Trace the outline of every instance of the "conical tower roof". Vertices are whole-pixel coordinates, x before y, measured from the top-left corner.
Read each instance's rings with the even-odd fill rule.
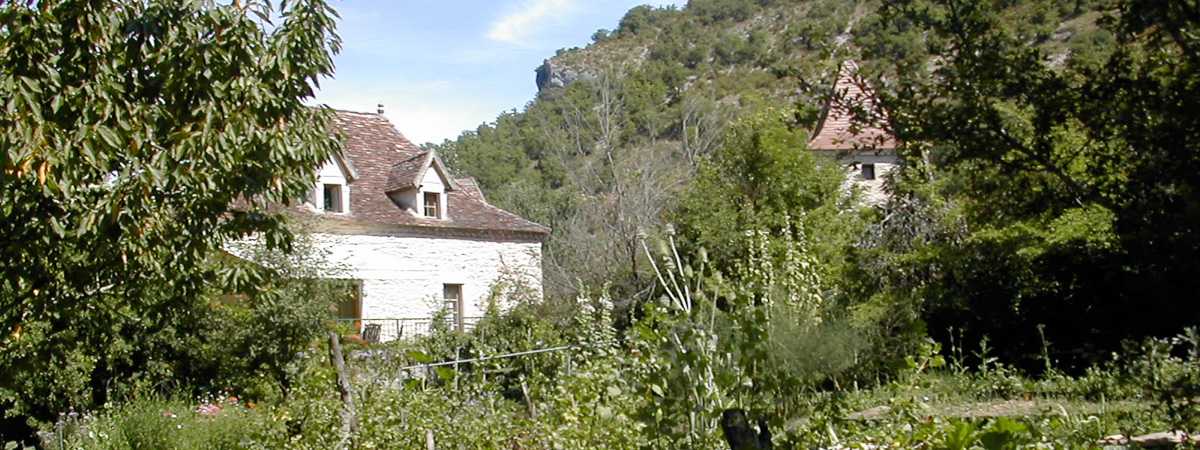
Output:
[[[808,146],[811,150],[824,151],[883,150],[893,150],[896,146],[896,139],[881,126],[886,120],[884,113],[877,108],[875,91],[858,75],[859,68],[855,62],[848,60],[842,63],[834,89],[834,94],[826,108],[826,112],[809,142]],[[855,111],[867,114],[867,123],[855,120]]]

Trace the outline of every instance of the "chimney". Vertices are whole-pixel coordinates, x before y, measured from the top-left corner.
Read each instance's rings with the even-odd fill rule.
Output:
[[[384,106],[382,103],[378,103],[380,104],[377,104],[377,114],[383,115],[384,113]]]

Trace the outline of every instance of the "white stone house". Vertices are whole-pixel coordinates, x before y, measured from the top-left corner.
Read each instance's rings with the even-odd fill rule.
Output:
[[[880,205],[886,201],[887,195],[883,188],[883,178],[898,166],[899,160],[896,153],[897,140],[883,128],[882,122],[887,119],[886,114],[877,107],[876,95],[870,85],[858,75],[858,65],[849,59],[841,65],[831,100],[826,106],[823,118],[818,124],[808,144],[808,148],[818,154],[838,160],[846,169],[846,188],[855,187],[862,193],[864,202],[871,205]]]
[[[500,282],[517,283],[540,296],[542,277],[541,260],[542,244],[550,229],[489,204],[473,178],[455,178],[435,152],[421,150],[405,138],[382,114],[337,111],[335,125],[344,139],[343,153],[319,169],[313,194],[297,212],[314,216],[314,242],[329,252],[330,261],[348,271],[336,277],[350,280],[354,293],[352,300],[338,306],[341,319],[357,319],[355,327],[378,323],[384,340],[428,331],[430,318],[441,308],[446,308],[452,327],[467,328],[482,314],[494,287]]]

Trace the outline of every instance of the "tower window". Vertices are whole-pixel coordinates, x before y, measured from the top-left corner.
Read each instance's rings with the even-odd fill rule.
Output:
[[[862,164],[861,166],[862,176],[864,180],[873,180],[876,178],[875,171],[875,164]]]

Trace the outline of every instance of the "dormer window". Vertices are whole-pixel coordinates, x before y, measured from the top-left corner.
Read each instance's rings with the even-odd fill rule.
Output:
[[[345,212],[343,201],[343,186],[336,184],[323,184],[323,201],[322,205],[324,211],[329,212],[340,213]]]
[[[356,176],[348,161],[337,155],[321,166],[317,171],[317,179],[313,188],[312,193],[306,202],[317,212],[341,214],[349,214],[351,206],[350,202],[351,184]]]
[[[409,157],[391,166],[384,190],[391,200],[414,217],[450,220],[448,208],[448,193],[459,189],[458,185],[450,176],[440,159],[430,150]]]
[[[426,192],[423,194],[424,206],[424,216],[432,218],[441,218],[441,209],[440,194],[435,192]]]

